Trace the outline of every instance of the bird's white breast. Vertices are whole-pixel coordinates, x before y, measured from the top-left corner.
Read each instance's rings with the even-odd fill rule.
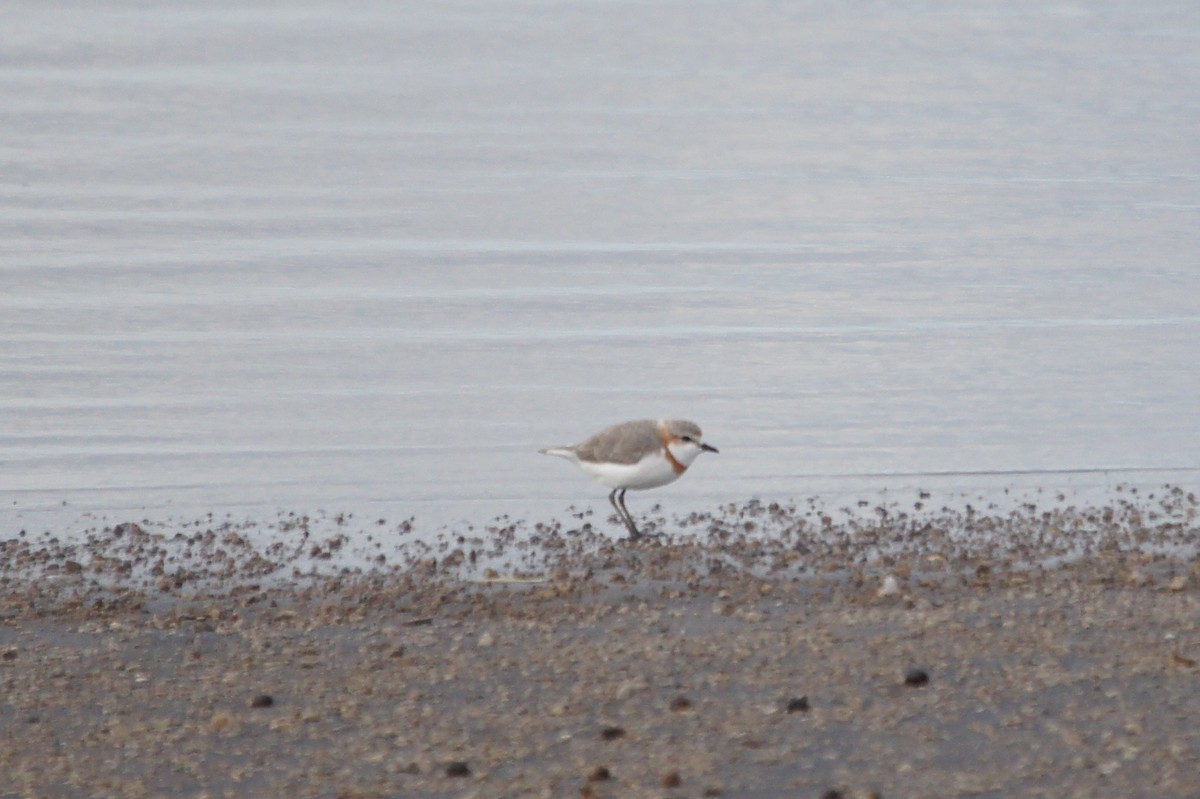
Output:
[[[679,477],[669,460],[659,451],[646,456],[634,464],[622,464],[579,461],[579,466],[589,475],[602,484],[612,488],[620,488],[638,490],[654,488],[671,483]]]

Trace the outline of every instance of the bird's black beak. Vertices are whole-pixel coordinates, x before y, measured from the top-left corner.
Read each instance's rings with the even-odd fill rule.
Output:
[[[719,453],[718,449],[706,443],[702,443],[700,448],[704,451],[707,451],[715,453]]]

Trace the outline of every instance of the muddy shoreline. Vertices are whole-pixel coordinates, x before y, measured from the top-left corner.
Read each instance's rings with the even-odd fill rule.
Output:
[[[1020,541],[999,541],[997,524],[1048,523],[1041,513],[985,522],[992,539],[893,515],[856,528],[790,522],[790,538],[769,527],[770,505],[703,519],[705,535],[671,535],[632,545],[591,529],[564,531],[548,525],[490,531],[479,548],[467,536],[422,548],[401,566],[304,573],[296,563],[287,579],[265,580],[248,557],[222,580],[175,581],[135,563],[123,583],[100,569],[124,569],[117,551],[166,546],[142,527],[107,532],[107,556],[7,546],[0,605],[1,796],[590,797],[1195,796],[1200,785],[1200,565],[1185,545],[1195,539],[1194,502],[1179,494],[1175,511],[1080,509],[1056,520],[1094,518],[1093,527],[1060,525],[1055,535],[1013,527]],[[505,568],[487,554],[516,547]]]

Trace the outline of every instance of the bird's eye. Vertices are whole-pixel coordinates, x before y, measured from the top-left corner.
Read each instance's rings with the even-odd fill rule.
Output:
[[[694,443],[694,440],[691,436],[685,435],[681,437],[684,442]]]

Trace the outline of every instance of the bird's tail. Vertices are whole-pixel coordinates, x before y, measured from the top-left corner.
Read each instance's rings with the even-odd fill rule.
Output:
[[[539,449],[539,453],[549,455],[560,457],[573,461],[577,460],[577,455],[570,447],[552,447]]]

